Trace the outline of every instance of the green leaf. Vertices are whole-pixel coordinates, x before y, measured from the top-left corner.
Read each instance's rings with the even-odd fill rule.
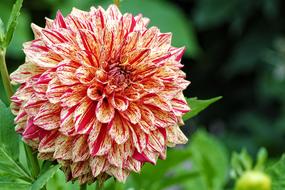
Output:
[[[30,184],[29,183],[10,181],[0,181],[0,184],[1,190],[27,190],[30,186]]]
[[[206,100],[200,100],[195,97],[193,98],[188,98],[187,100],[189,107],[190,105],[191,110],[183,116],[183,120],[185,121],[195,116],[200,112],[207,108],[208,106],[217,101],[221,99],[222,97],[220,96],[218,97],[213,98]]]
[[[258,150],[257,158],[257,162],[254,168],[258,170],[263,170],[264,168],[264,166],[267,160],[268,156],[267,150],[264,148],[260,148],[259,152]]]
[[[285,188],[285,155],[283,155],[281,159],[276,163],[267,169],[268,174],[271,176],[272,184],[272,190],[284,190]]]
[[[177,167],[185,161],[190,159],[191,154],[190,151],[184,150],[183,150],[172,149],[168,151],[167,159],[165,160],[158,160],[157,164],[154,166],[148,163],[143,167],[141,172],[138,174],[133,173],[132,176],[133,182],[136,184],[134,184],[137,188],[144,187],[149,187],[149,189],[158,189],[159,186],[163,185],[162,181],[166,181],[165,174],[170,171]],[[191,171],[187,171],[187,175],[188,173],[193,171]],[[171,176],[174,177],[176,176]]]
[[[19,137],[14,128],[14,117],[11,112],[9,108],[0,100],[0,129],[1,133],[0,134],[0,142],[3,147],[8,151],[9,155],[11,155],[14,160],[18,160],[19,152]]]
[[[60,165],[57,165],[50,167],[48,170],[39,176],[37,180],[32,184],[31,190],[41,190],[43,187],[49,180],[56,173],[60,167]]]
[[[18,23],[14,33],[10,44],[7,49],[7,56],[10,57],[19,59],[23,59],[24,58],[24,54],[22,50],[22,47],[23,43],[32,39],[32,36],[30,30],[30,25],[31,21],[29,13],[22,9],[21,11],[21,15],[18,19]],[[10,14],[10,9],[11,5],[7,3],[2,3],[4,2],[0,1],[0,14],[3,21],[3,22],[8,21]],[[11,62],[9,65],[9,70],[11,71],[15,70],[18,66],[16,62]]]
[[[2,47],[5,36],[5,27],[3,22],[1,18],[0,19],[0,49]]]
[[[31,176],[28,173],[19,162],[18,164],[17,161],[13,160],[13,158],[11,157],[3,146],[0,146],[0,172],[2,175],[3,176],[9,176],[13,177],[20,178],[28,182],[31,182],[32,180]]]
[[[205,189],[210,190],[222,190],[227,180],[229,165],[229,161],[228,154],[223,144],[214,137],[203,131],[197,131],[192,138],[190,146],[191,153],[191,157],[193,168],[200,172],[200,178],[194,178],[188,182],[186,189],[197,189],[201,190]]]
[[[185,173],[174,176],[169,177],[169,178],[162,183],[160,183],[159,189],[164,189],[173,185],[182,183],[186,181],[192,180],[198,177],[199,177],[199,172],[195,171],[191,171],[186,173]]]
[[[20,11],[22,6],[23,0],[16,0],[15,5],[14,3],[13,8],[10,16],[9,19],[7,27],[7,29],[5,41],[6,43],[5,45],[7,48],[10,43],[16,27],[19,15],[20,15]]]

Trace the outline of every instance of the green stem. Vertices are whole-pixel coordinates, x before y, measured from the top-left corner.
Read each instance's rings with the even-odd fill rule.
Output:
[[[96,186],[96,190],[103,190],[104,183],[100,183],[97,179]]]
[[[81,185],[80,186],[80,190],[86,190],[87,188],[87,184],[86,183]]]
[[[3,83],[5,91],[7,95],[9,103],[10,103],[10,98],[13,94],[13,90],[12,86],[10,82],[10,79],[6,64],[5,57],[6,53],[6,49],[0,49],[0,69]]]
[[[35,155],[32,151],[32,148],[28,146],[28,145],[24,143],[26,155],[28,162],[28,163],[31,168],[31,173],[33,178],[36,179],[38,177],[40,170],[39,164],[38,161],[36,154]]]

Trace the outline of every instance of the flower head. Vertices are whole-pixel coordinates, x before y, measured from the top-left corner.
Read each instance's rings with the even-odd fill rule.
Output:
[[[171,46],[171,33],[161,33],[157,27],[147,28],[148,19],[141,15],[133,16],[129,14],[122,15],[116,6],[112,5],[106,10],[92,7],[88,13],[74,8],[66,18],[59,12],[54,20],[47,19],[45,29],[32,24],[35,39],[24,44],[24,51],[26,55],[26,62],[10,75],[13,82],[21,85],[12,98],[11,108],[15,115],[16,131],[22,135],[24,141],[37,150],[39,158],[47,160],[57,160],[66,174],[68,181],[78,179],[81,184],[113,175],[118,181],[125,181],[131,171],[139,172],[144,162],[156,163],[158,158],[166,158],[166,147],[186,143],[187,139],[181,131],[178,125],[183,123],[182,115],[190,110],[182,92],[188,86],[189,82],[185,80],[185,74],[180,70],[182,66],[180,62],[185,48],[176,48]]]

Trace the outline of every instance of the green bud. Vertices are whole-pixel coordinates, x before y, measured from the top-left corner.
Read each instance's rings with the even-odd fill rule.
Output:
[[[235,190],[271,190],[271,184],[272,186],[271,178],[266,174],[260,171],[247,171],[237,180],[235,186]]]

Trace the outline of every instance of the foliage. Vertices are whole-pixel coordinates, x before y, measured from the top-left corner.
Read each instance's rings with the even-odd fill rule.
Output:
[[[5,148],[12,157],[15,161],[16,160],[18,159],[19,151],[19,138],[17,134],[14,131],[13,121],[14,117],[11,112],[9,108],[0,100],[0,116],[1,114],[0,121],[0,132],[1,130],[0,137],[0,143],[3,148]]]
[[[223,97],[217,97],[206,100],[199,100],[195,97],[193,98],[188,98],[187,100],[189,107],[190,105],[191,111],[187,113],[183,116],[183,120],[185,121],[195,116],[200,112],[207,108],[208,106],[222,98]]]
[[[267,171],[272,177],[272,186],[273,190],[283,190],[285,187],[285,175],[284,177],[285,169],[285,156],[283,155],[281,159],[273,165],[267,169]]]

